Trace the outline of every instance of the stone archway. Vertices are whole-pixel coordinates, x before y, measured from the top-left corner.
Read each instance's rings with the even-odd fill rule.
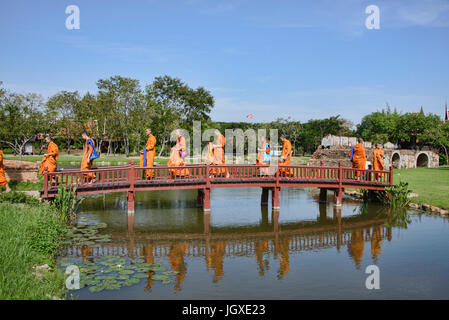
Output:
[[[416,167],[428,167],[429,165],[429,156],[425,153],[420,153],[417,157],[416,163]]]
[[[397,152],[395,152],[392,156],[391,163],[392,167],[396,169],[400,168],[400,154]]]

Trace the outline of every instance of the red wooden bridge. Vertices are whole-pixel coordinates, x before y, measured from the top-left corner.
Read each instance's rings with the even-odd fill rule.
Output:
[[[295,165],[283,166],[253,165],[249,164],[241,165],[214,165],[198,164],[179,167],[158,166],[149,168],[137,167],[132,162],[127,166],[118,166],[99,168],[87,171],[73,170],[63,170],[50,173],[45,170],[44,175],[44,188],[41,192],[42,199],[49,199],[56,195],[60,186],[75,188],[78,195],[117,192],[127,192],[128,206],[128,214],[134,214],[134,196],[137,191],[186,189],[198,189],[198,203],[206,211],[210,211],[210,193],[212,188],[262,187],[261,204],[267,206],[269,190],[272,194],[272,209],[279,209],[279,193],[282,187],[312,187],[321,189],[320,200],[326,201],[327,190],[334,190],[334,204],[341,205],[344,188],[353,188],[371,190],[384,190],[386,186],[391,186],[393,182],[393,172],[391,166],[389,171],[362,170],[345,167],[313,166]],[[87,179],[89,173],[95,174],[95,179]],[[151,177],[147,178],[147,172],[151,172]]]

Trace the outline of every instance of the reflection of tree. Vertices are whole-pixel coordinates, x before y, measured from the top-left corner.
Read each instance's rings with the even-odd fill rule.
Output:
[[[269,263],[268,259],[264,259],[264,255],[269,253],[268,252],[268,240],[260,240],[262,241],[257,241],[255,244],[255,253],[258,266],[259,272],[260,275],[264,275],[266,269],[267,272],[269,269]]]
[[[169,262],[171,269],[178,272],[176,276],[176,282],[174,287],[177,291],[181,290],[181,284],[184,280],[186,272],[186,268],[184,258],[186,252],[189,247],[189,245],[185,243],[180,243],[171,245],[170,250],[168,254]]]
[[[289,238],[281,238],[279,241],[279,249],[278,251],[280,255],[280,267],[278,271],[278,279],[282,279],[283,277],[284,276],[288,274],[290,269],[289,260],[289,246],[291,241],[291,237],[287,237]]]
[[[360,270],[360,264],[362,260],[364,248],[364,245],[363,230],[361,229],[357,230],[352,231],[351,235],[351,239],[349,243],[348,244],[348,251],[349,255],[353,258],[356,264],[356,268]]]
[[[382,226],[372,227],[371,246],[371,251],[374,262],[375,263],[377,264],[377,259],[378,257],[381,253],[382,237],[382,233],[383,229]]]
[[[406,208],[401,208],[397,207],[399,208],[393,208],[391,209],[388,221],[385,224],[386,227],[393,227],[407,229],[408,224],[410,224],[411,220],[408,213]]]
[[[223,264],[223,257],[226,251],[226,241],[218,240],[215,242],[211,243],[210,248],[210,254],[206,258],[207,270],[214,269],[215,273],[214,275],[213,282],[215,283],[222,279],[224,275]]]

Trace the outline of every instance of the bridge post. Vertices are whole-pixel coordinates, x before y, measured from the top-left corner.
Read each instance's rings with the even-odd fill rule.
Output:
[[[128,161],[130,166],[127,173],[128,176],[127,176],[129,184],[130,185],[127,194],[127,206],[128,204],[127,211],[128,215],[134,215],[135,207],[135,192],[134,188],[135,172],[134,164],[132,161]]]
[[[389,171],[389,179],[388,184],[389,182],[390,188],[393,184],[393,166],[390,166]]]
[[[262,187],[261,202],[261,206],[266,206],[268,205],[269,189],[270,188]]]
[[[207,188],[203,189],[203,211],[208,212],[210,212],[210,194],[211,190],[210,188]]]
[[[327,189],[325,188],[320,188],[319,202],[322,203],[326,203],[327,201]]]
[[[210,234],[210,213],[208,212],[203,215],[203,230],[206,235]]]
[[[338,189],[334,189],[334,204],[337,206],[341,206],[342,204],[342,189],[340,188],[336,188]]]
[[[198,189],[197,192],[197,207],[202,207],[203,205],[204,197],[204,193],[203,189]]]
[[[280,208],[279,193],[280,189],[279,187],[275,187],[273,188],[272,189],[272,209],[275,210],[279,210]]]

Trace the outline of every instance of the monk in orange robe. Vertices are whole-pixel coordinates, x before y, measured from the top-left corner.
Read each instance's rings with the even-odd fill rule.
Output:
[[[88,142],[91,141],[93,145],[93,140],[85,133],[83,133],[82,136],[85,141],[83,152],[83,156],[80,170],[84,171],[87,170],[92,170],[93,160],[90,160],[90,157],[93,151],[92,145]],[[87,179],[90,183],[96,178],[95,174],[92,172],[90,172],[86,174],[83,174],[83,177]]]
[[[3,153],[0,149],[0,186],[5,186],[6,188],[6,192],[10,192],[11,191],[7,180],[5,174],[3,159]]]
[[[146,144],[144,150],[140,152],[140,167],[153,167],[154,165],[154,160],[156,151],[155,150],[156,142],[156,138],[152,135],[151,130],[152,129],[147,128],[146,131],[147,136],[148,134],[148,139]],[[151,179],[154,175],[154,170],[145,170],[145,175],[147,179]]]
[[[226,164],[225,157],[225,151],[224,153],[225,145],[225,138],[217,128],[215,131],[216,139],[216,143],[212,145],[213,149],[213,158],[212,165],[224,165]],[[226,168],[212,168],[211,171],[212,174],[222,174],[226,173],[226,177],[229,177],[229,173],[227,172]]]
[[[212,142],[208,142],[207,149],[205,157],[205,163],[210,165],[211,164],[213,163],[214,159],[213,145]]]
[[[271,160],[271,157],[270,142],[264,138],[263,137],[262,142],[260,147],[258,150],[258,155],[256,160],[256,164],[259,165],[269,165]],[[266,168],[260,168],[260,173],[263,174],[268,175],[269,173],[269,169],[268,167]]]
[[[371,244],[371,251],[374,262],[377,263],[377,259],[380,254],[381,254],[382,236],[382,227],[380,226],[375,226],[377,227],[373,227],[372,231]]]
[[[385,166],[383,161],[384,153],[380,145],[381,144],[377,144],[375,149],[373,151],[373,169],[377,171],[381,171],[384,170]],[[381,178],[383,174],[375,173],[375,177],[376,181],[380,176]]]
[[[48,172],[55,172],[57,169],[57,160],[59,151],[58,146],[54,143],[49,135],[48,134],[45,138],[45,142],[48,144],[47,153],[43,155],[43,160],[42,160],[39,172],[39,174],[43,174],[46,166]]]
[[[286,139],[285,135],[281,135],[280,140],[281,138],[282,144],[283,142],[282,150],[279,162],[279,166],[286,166],[290,165],[290,161],[292,150],[291,142],[290,141]],[[293,172],[291,168],[287,169],[288,168],[280,168],[280,172],[281,176],[292,176]]]
[[[352,167],[357,169],[361,169],[364,170],[366,166],[366,153],[365,148],[363,145],[363,140],[364,139],[360,138],[358,140],[358,144],[355,145],[351,151],[350,156],[352,163]],[[359,177],[362,175],[362,171],[357,171],[356,175]]]
[[[170,167],[181,166],[185,166],[184,157],[185,159],[187,149],[186,142],[185,138],[181,134],[179,129],[176,131],[177,137],[176,145],[171,149],[171,155],[169,160],[167,164]],[[171,177],[182,176],[189,176],[189,169],[170,169],[170,173]]]

